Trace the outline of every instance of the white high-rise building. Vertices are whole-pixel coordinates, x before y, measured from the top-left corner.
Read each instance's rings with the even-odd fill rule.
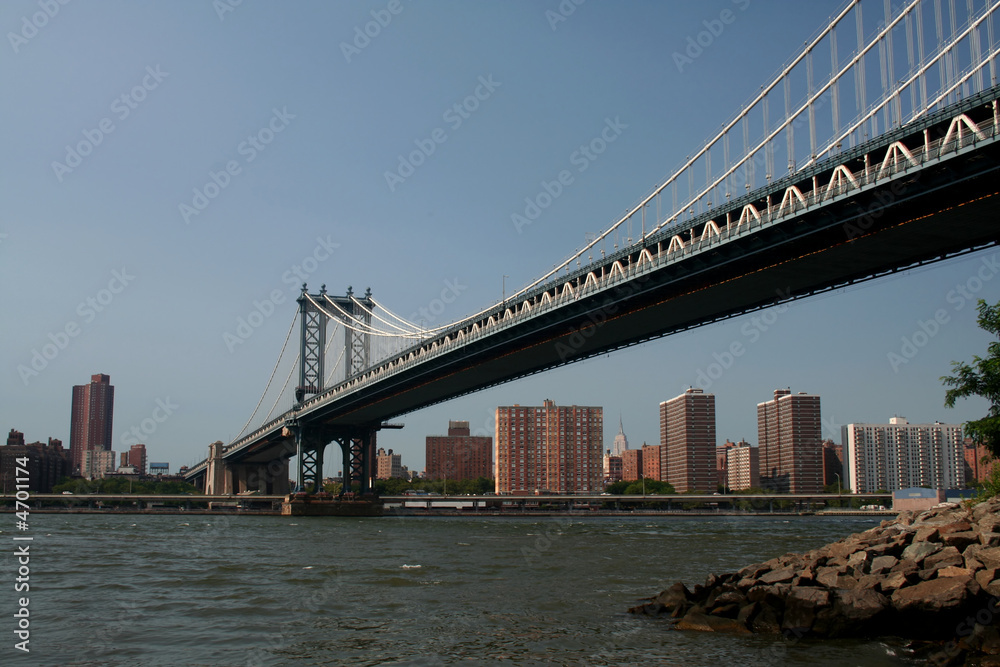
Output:
[[[97,479],[105,477],[109,473],[113,473],[116,469],[115,465],[116,461],[115,452],[111,450],[95,449],[83,451],[83,463],[82,468],[83,474],[86,479]]]
[[[842,441],[844,449],[844,481],[855,493],[870,493],[879,490],[891,491],[914,487],[924,486],[935,489],[953,489],[963,487],[965,483],[962,426],[938,423],[929,424],[909,424],[905,418],[893,417],[888,424],[849,424],[842,427]]]
[[[629,449],[627,438],[623,431],[623,424],[620,416],[620,428],[619,433],[615,436],[610,456],[622,457],[624,451]]]

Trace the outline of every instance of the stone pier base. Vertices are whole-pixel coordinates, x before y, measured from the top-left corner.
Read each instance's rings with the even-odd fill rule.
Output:
[[[281,514],[285,516],[363,516],[380,517],[383,513],[383,504],[380,499],[372,497],[346,498],[324,493],[311,495],[302,493],[287,495],[282,504]]]

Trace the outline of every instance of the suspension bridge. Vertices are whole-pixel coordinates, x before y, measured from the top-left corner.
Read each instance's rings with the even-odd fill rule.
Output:
[[[562,365],[744,313],[997,245],[1000,207],[1000,118],[997,61],[1000,44],[995,28],[1000,1],[912,0],[900,6],[856,0],[847,3],[786,66],[685,163],[601,234],[533,282],[461,321],[429,329],[396,316],[370,293],[335,295],[303,285],[296,313],[261,399],[235,441],[209,445],[209,456],[185,475],[208,493],[288,493],[289,459],[296,456],[298,489],[311,493],[321,490],[324,451],[331,442],[340,446],[345,478],[359,482],[363,493],[371,489],[376,433],[398,415]],[[260,409],[271,395],[276,397],[267,415]],[[298,345],[288,345],[298,322]],[[276,384],[288,365],[284,387]]]

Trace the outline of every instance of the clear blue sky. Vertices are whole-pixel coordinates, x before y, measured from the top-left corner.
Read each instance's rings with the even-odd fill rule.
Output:
[[[311,267],[311,287],[371,289],[380,301],[404,316],[427,307],[457,283],[457,297],[431,324],[440,325],[476,311],[539,275],[605,228],[709,138],[841,7],[841,3],[746,0],[693,2],[585,2],[567,16],[558,15],[558,0],[488,2],[243,2],[228,12],[228,0],[70,2],[42,21],[37,1],[9,0],[0,4],[3,172],[0,181],[0,299],[3,339],[0,428],[22,430],[28,439],[69,438],[71,387],[106,372],[116,388],[115,449],[121,452],[126,434],[169,400],[171,415],[144,437],[151,459],[176,467],[203,459],[210,441],[235,437],[260,395],[295,311],[296,266]],[[972,400],[946,411],[939,377],[950,372],[950,362],[984,352],[988,339],[975,325],[975,308],[948,295],[981,272],[976,298],[1000,299],[996,250],[791,304],[786,310],[738,318],[512,383],[399,418],[407,428],[379,436],[409,467],[422,470],[424,435],[445,433],[449,419],[470,420],[473,430],[491,434],[495,406],[543,402],[604,406],[608,448],[622,417],[632,446],[658,442],[658,405],[692,384],[736,340],[747,351],[706,388],[716,395],[718,438],[756,440],[755,405],[781,386],[821,395],[826,436],[839,441],[839,424],[905,415],[911,422],[962,421],[984,415],[986,403]],[[510,217],[570,163],[573,152],[599,134],[610,118],[624,129],[532,225],[516,230]],[[893,368],[887,358],[941,308],[949,318],[907,364]],[[673,56],[726,9],[735,17],[698,57],[679,69]],[[228,347],[223,337],[277,290],[279,304],[244,343]],[[436,136],[434,152],[406,178],[387,179],[401,158]],[[18,371],[51,341],[64,345],[35,376]],[[462,117],[452,106],[479,91],[479,107]],[[67,155],[67,147],[82,144],[85,155]]]

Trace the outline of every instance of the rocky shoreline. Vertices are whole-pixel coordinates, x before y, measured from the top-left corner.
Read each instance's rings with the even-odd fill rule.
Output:
[[[828,638],[893,636],[936,643],[925,651],[935,664],[960,664],[970,656],[1000,656],[1000,496],[970,508],[949,503],[921,512],[906,512],[869,530],[803,554],[790,553],[728,574],[710,574],[705,583],[690,590],[681,582],[629,609],[629,613],[671,617],[675,629],[749,634],[758,633],[800,638]]]

